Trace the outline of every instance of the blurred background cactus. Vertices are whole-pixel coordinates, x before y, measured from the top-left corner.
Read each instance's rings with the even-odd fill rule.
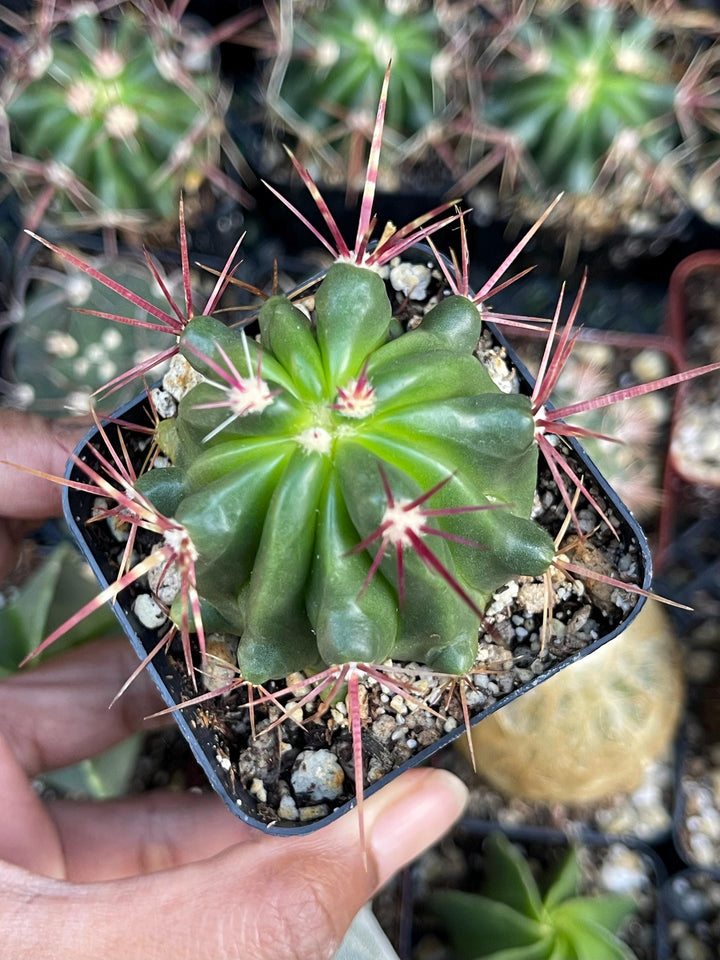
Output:
[[[248,199],[232,172],[243,167],[242,157],[226,131],[225,119],[232,93],[220,80],[218,59],[213,48],[217,36],[184,22],[175,8],[172,13],[150,3],[115,0],[109,4],[69,4],[62,7],[38,2],[26,19],[5,15],[20,35],[4,45],[5,76],[0,91],[3,118],[0,128],[0,159],[10,181],[27,207],[27,226],[58,224],[78,230],[113,228],[145,240],[177,222],[178,195],[185,192],[189,213],[198,205],[202,186],[213,183],[242,203]]]
[[[380,182],[388,189],[401,188],[412,180],[411,167],[433,162],[443,168],[446,187],[453,179],[443,164],[457,165],[447,145],[448,130],[469,103],[469,10],[453,10],[453,5],[425,0],[341,0],[337,3],[303,0],[295,3],[280,3],[271,14],[275,34],[274,49],[263,82],[263,105],[268,118],[269,134],[265,144],[281,168],[286,166],[284,155],[278,148],[278,134],[283,137],[313,174],[326,182],[355,187],[363,169],[365,153],[372,134],[377,103],[388,62],[392,64]]]
[[[1,357],[0,382],[2,401],[6,405],[51,416],[69,415],[88,416],[92,406],[108,413],[137,395],[137,383],[116,390],[106,399],[91,396],[115,376],[157,354],[167,342],[161,334],[138,325],[122,327],[108,323],[107,318],[80,311],[94,311],[100,314],[115,313],[127,303],[119,294],[90,280],[88,276],[61,261],[43,265],[39,256],[14,289],[8,311],[0,319],[0,330],[8,337]],[[96,268],[114,270],[130,288],[150,302],[164,303],[162,291],[141,259],[126,256],[109,259],[97,258],[92,262]],[[175,276],[162,275],[168,290],[178,292],[182,282],[179,273]],[[139,322],[146,319],[145,311],[137,308],[134,315]]]
[[[504,0],[486,0],[487,21],[478,39],[478,59],[484,90],[473,133],[482,145],[477,161],[461,181],[461,189],[470,189],[492,173],[503,210],[532,221],[559,190],[566,194],[551,220],[563,233],[569,230],[577,243],[592,245],[612,234],[655,234],[690,206],[701,217],[718,222],[716,177],[710,157],[717,156],[720,127],[720,98],[717,93],[719,48],[714,42],[720,28],[720,18],[708,11],[689,9],[679,4],[646,4],[625,0],[609,2],[546,0],[520,5]]]
[[[477,772],[506,796],[548,803],[585,804],[599,802],[618,793],[628,793],[639,787],[646,769],[657,759],[666,756],[672,744],[683,708],[684,688],[681,647],[668,616],[657,601],[648,601],[634,621],[617,637],[587,659],[559,673],[471,730]],[[467,744],[460,740],[457,745],[467,753]]]

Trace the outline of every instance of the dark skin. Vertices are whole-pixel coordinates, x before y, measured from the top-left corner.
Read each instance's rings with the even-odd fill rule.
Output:
[[[133,960],[241,958],[247,960],[332,957],[356,912],[391,875],[441,837],[463,810],[467,791],[454,776],[438,769],[411,770],[365,802],[366,865],[360,847],[356,814],[352,813],[309,836],[289,839],[266,836],[235,819],[214,795],[155,793],[103,802],[40,801],[29,780],[38,773],[89,757],[144,727],[144,718],[162,706],[149,679],[141,675],[110,711],[107,706],[138,663],[127,641],[117,638],[84,646],[34,669],[27,669],[0,683],[0,958],[93,958]],[[44,519],[60,513],[61,487],[0,463],[0,578],[14,568],[21,537]],[[63,475],[68,454],[84,430],[5,410],[0,412],[0,458],[55,475]]]

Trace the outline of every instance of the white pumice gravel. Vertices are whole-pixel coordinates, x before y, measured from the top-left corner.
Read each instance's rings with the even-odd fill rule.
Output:
[[[334,753],[325,749],[318,750],[305,750],[298,754],[291,775],[291,784],[296,795],[310,801],[317,802],[336,799],[342,793],[344,780],[344,773]]]
[[[164,612],[153,596],[147,593],[141,593],[135,599],[133,603],[133,612],[141,623],[148,629],[158,629],[166,624],[168,619]]]

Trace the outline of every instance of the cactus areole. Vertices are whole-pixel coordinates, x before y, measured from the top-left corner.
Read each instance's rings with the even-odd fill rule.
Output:
[[[473,354],[480,335],[480,314],[468,297],[450,296],[428,310],[419,329],[392,337],[392,306],[382,278],[372,269],[340,261],[331,266],[315,293],[315,323],[286,296],[271,296],[259,312],[259,342],[207,315],[194,318],[182,334],[180,351],[204,379],[180,400],[177,418],[162,425],[161,444],[174,466],[149,472],[138,480],[138,489],[185,528],[198,553],[195,566],[198,590],[211,618],[239,637],[238,664],[242,677],[257,684],[297,671],[353,662],[417,661],[445,674],[465,675],[477,660],[479,619],[491,593],[513,576],[541,576],[554,557],[553,541],[530,517],[537,476],[537,450],[529,397],[502,394]]]

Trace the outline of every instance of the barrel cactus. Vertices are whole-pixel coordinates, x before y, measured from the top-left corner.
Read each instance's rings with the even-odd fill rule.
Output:
[[[468,11],[454,12],[450,6],[421,0],[350,0],[329,4],[312,0],[305,0],[292,6],[292,22],[280,16],[275,23],[275,47],[263,81],[263,104],[271,131],[276,132],[278,127],[287,133],[298,156],[326,181],[346,183],[354,188],[362,175],[363,145],[371,139],[375,110],[388,61],[393,64],[388,105],[385,155],[380,175],[385,183],[392,183],[398,174],[398,164],[405,163],[403,173],[409,177],[411,164],[423,159],[434,148],[443,154],[453,119],[469,103]],[[275,136],[268,137],[267,152],[272,155]]]
[[[552,195],[563,189],[567,195],[555,216],[566,227],[571,224],[585,243],[614,232],[637,234],[656,230],[691,204],[700,216],[716,216],[716,204],[709,204],[708,155],[717,156],[718,123],[717,78],[717,18],[711,13],[624,2],[597,3],[587,0],[572,3],[536,2],[520,13],[514,4],[490,1],[486,5],[491,15],[487,38],[479,40],[485,88],[478,116],[486,147],[485,155],[464,181],[465,187],[496,165],[504,165],[506,194],[504,202],[532,219]]]
[[[158,437],[174,466],[139,478],[138,489],[183,524],[199,553],[196,570],[198,590],[241,638],[237,657],[242,676],[258,684],[303,668],[342,663],[420,660],[441,673],[464,674],[477,657],[479,621],[490,594],[513,575],[540,576],[554,557],[553,540],[530,517],[537,475],[535,425],[529,397],[503,395],[472,352],[480,336],[480,314],[470,299],[451,295],[431,309],[418,329],[392,338],[392,306],[380,275],[365,265],[334,263],[315,293],[315,324],[285,296],[267,299],[259,313],[260,343],[210,317],[194,317],[181,335],[180,351],[203,378],[180,402],[177,415]]]
[[[53,22],[39,12],[9,51],[7,69],[0,92],[5,121],[1,147],[5,172],[22,197],[31,204],[28,220],[34,227],[41,219],[83,230],[108,226],[136,232],[176,222],[179,191],[195,196],[202,182],[216,181],[242,201],[245,193],[222,171],[223,151],[230,150],[237,161],[238,151],[231,143],[224,124],[229,98],[203,36],[173,19],[175,30],[170,33],[156,8],[119,0],[109,5],[73,4]]]
[[[519,575],[543,580],[547,612],[553,603],[551,574],[597,578],[620,595],[618,605],[627,613],[643,588],[609,573],[591,571],[558,550],[551,534],[533,518],[540,453],[584,542],[586,537],[575,509],[575,489],[610,527],[597,492],[568,461],[554,437],[584,434],[562,418],[718,368],[720,363],[555,410],[546,404],[573,344],[572,330],[583,290],[572,305],[567,324],[554,346],[561,305],[550,328],[541,374],[531,392],[503,392],[477,356],[483,321],[523,322],[493,314],[484,303],[510,263],[506,260],[476,294],[469,291],[469,254],[464,233],[461,255],[451,267],[440,257],[435,298],[410,325],[396,306],[418,300],[429,256],[415,269],[404,255],[413,245],[460,217],[443,206],[399,229],[389,225],[375,246],[369,243],[375,221],[373,207],[389,71],[385,74],[355,241],[349,246],[306,169],[296,160],[295,167],[312,192],[332,239],[310,227],[335,260],[317,286],[305,284],[295,296],[254,292],[264,298],[252,337],[213,316],[235,270],[236,246],[203,308],[196,312],[190,283],[187,238],[181,231],[185,302],[163,310],[69,252],[42,241],[65,260],[149,314],[146,327],[165,333],[170,344],[157,358],[174,357],[164,385],[177,407],[154,418],[154,451],[143,434],[137,458],[124,434],[115,445],[98,419],[98,440],[74,458],[75,472],[60,483],[97,498],[90,515],[125,530],[121,559],[115,561],[116,577],[89,606],[49,636],[37,650],[42,651],[87,612],[146,577],[158,600],[158,627],[169,617],[172,624],[145,662],[178,633],[189,679],[198,688],[209,675],[207,634],[228,636],[237,652],[227,684],[198,695],[204,699],[249,686],[248,706],[278,702],[278,697],[298,693],[304,706],[323,695],[318,715],[346,693],[358,803],[363,795],[360,679],[371,678],[410,700],[415,689],[398,674],[407,663],[459,687],[467,718],[463,688],[476,668],[484,610],[494,590]],[[406,273],[399,295],[389,293],[384,277],[399,268]],[[107,318],[134,325],[135,320],[119,314]],[[134,548],[142,542],[146,550],[139,561]],[[276,722],[291,715],[282,707]]]

